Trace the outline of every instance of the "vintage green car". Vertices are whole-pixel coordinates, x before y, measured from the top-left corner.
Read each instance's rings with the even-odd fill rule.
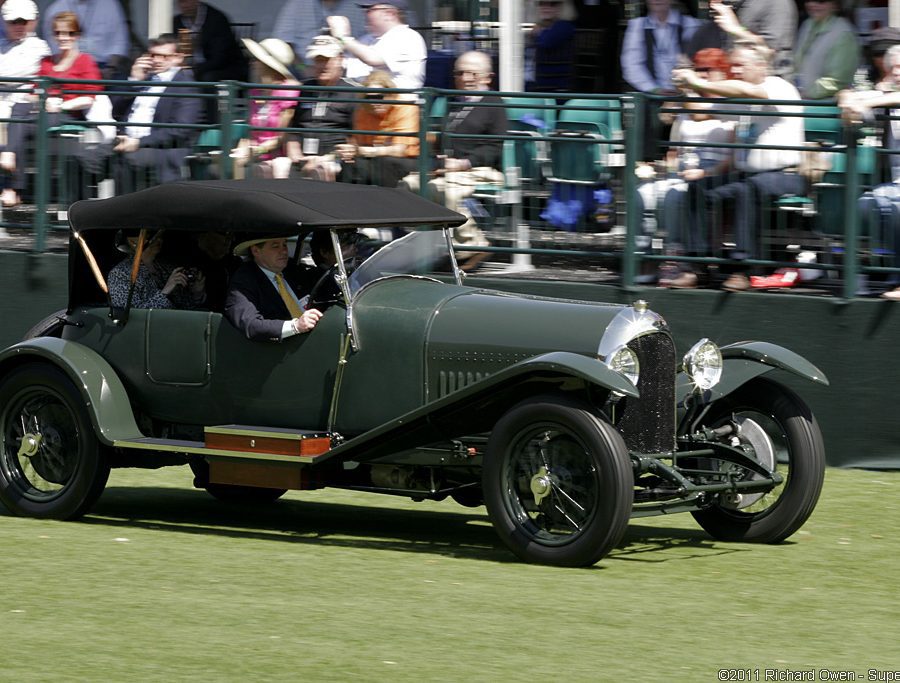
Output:
[[[106,200],[75,203],[71,208],[70,295],[67,312],[38,324],[26,340],[0,352],[0,500],[16,515],[69,519],[86,514],[103,490],[111,467],[192,466],[196,484],[219,498],[246,503],[274,501],[287,490],[334,487],[436,500],[450,497],[466,506],[484,505],[501,540],[525,561],[567,566],[593,565],[619,543],[630,518],[686,510],[716,539],[776,543],[796,532],[814,510],[824,478],[824,452],[820,431],[810,410],[794,392],[764,375],[776,369],[827,385],[818,368],[784,348],[760,341],[721,346],[703,338],[680,359],[664,320],[642,301],[626,306],[516,295],[466,286],[453,254],[450,232],[464,217],[410,193],[393,189],[300,181],[245,181],[177,182]],[[310,295],[326,311],[314,331],[277,342],[249,341],[219,311],[113,308],[104,275],[122,256],[113,246],[119,228],[166,229],[168,236],[215,229],[281,237],[328,230],[336,250],[341,228],[418,228],[353,266],[339,261]]]

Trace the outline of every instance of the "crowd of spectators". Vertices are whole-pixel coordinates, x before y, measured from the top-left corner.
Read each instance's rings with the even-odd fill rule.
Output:
[[[2,8],[5,36],[0,44],[0,77],[60,79],[41,101],[27,83],[14,84],[0,93],[0,118],[14,119],[0,131],[3,207],[18,205],[26,188],[25,158],[33,145],[35,106],[44,100],[49,127],[98,120],[98,111],[112,110],[118,134],[75,154],[84,171],[110,170],[119,193],[135,188],[144,176],[161,183],[181,178],[202,124],[217,122],[219,99],[213,90],[194,87],[191,83],[230,80],[259,84],[242,95],[248,132],[234,143],[230,156],[237,176],[303,177],[419,188],[419,109],[414,92],[380,93],[381,88],[415,92],[425,84],[428,49],[422,34],[410,26],[408,1],[358,2],[347,0],[287,0],[279,13],[273,38],[237,40],[228,17],[214,6],[197,0],[178,0],[173,32],[151,40],[145,52],[133,60],[127,21],[118,0],[54,0],[40,19],[34,0],[5,0]],[[808,192],[800,151],[788,149],[804,139],[802,107],[784,103],[808,99],[835,103],[859,113],[865,99],[846,95],[864,66],[860,37],[838,0],[804,0],[802,20],[794,0],[710,0],[708,19],[699,20],[673,0],[646,0],[645,15],[628,21],[618,57],[623,90],[647,93],[657,108],[670,96],[683,104],[675,117],[658,116],[653,105],[642,122],[644,152],[638,201],[648,230],[662,232],[672,253],[709,254],[712,220],[728,216],[734,262],[759,257],[761,212],[780,196]],[[434,143],[427,193],[471,218],[457,233],[458,242],[478,247],[488,243],[470,213],[468,199],[478,185],[503,182],[500,142],[477,137],[507,134],[509,122],[497,96],[464,95],[451,99]],[[611,19],[590,0],[529,0],[526,14],[534,20],[525,37],[525,90],[559,95],[578,89],[576,33],[587,25],[578,16]],[[494,87],[494,56],[469,50],[456,57],[452,83],[459,91],[484,92]],[[882,61],[891,44],[900,43],[900,32],[873,35],[868,73],[881,91],[894,92],[893,68]],[[661,285],[695,287],[704,275],[690,269],[662,269]],[[739,113],[684,99],[689,96],[756,100]],[[752,282],[738,266],[723,286],[745,290]],[[120,79],[108,100],[100,84],[78,82]],[[722,149],[717,143],[763,145],[763,149]]]

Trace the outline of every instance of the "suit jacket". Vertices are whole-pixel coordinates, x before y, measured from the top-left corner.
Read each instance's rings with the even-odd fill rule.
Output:
[[[172,97],[168,95],[176,94],[197,93],[196,88],[166,87],[160,96],[153,117],[153,123],[177,123],[194,124],[201,123],[201,99],[193,97]],[[196,129],[152,128],[150,133],[140,139],[140,147],[164,148],[191,147],[197,134]],[[114,119],[126,124],[136,97],[134,94],[111,96]],[[192,70],[182,68],[174,75],[173,82],[195,81]],[[151,84],[144,80],[139,85],[132,83],[126,87],[136,93]]]
[[[200,3],[205,6],[205,18],[199,32],[195,39],[195,44],[202,53],[202,61],[194,63],[193,69],[198,81],[240,80],[245,82],[248,78],[248,62],[236,39],[228,18],[223,12],[205,3]],[[182,14],[175,16],[173,24],[175,34],[180,29],[191,29]]]
[[[249,339],[260,341],[280,341],[283,322],[292,318],[280,295],[266,275],[252,260],[242,264],[231,278],[225,304],[224,314],[227,320]],[[282,274],[286,282],[299,298],[305,295],[309,288],[309,274],[290,263]]]

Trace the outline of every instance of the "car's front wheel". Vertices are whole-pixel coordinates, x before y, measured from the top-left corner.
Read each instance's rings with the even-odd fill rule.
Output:
[[[483,474],[483,488],[486,506],[493,525],[503,541],[515,554],[525,561],[560,566],[589,566],[604,557],[620,540],[627,526],[633,502],[633,477],[631,464],[624,441],[613,426],[594,415],[585,405],[561,397],[546,396],[525,400],[507,412],[496,424],[488,441]]]
[[[104,450],[96,438],[84,400],[67,376],[56,367],[34,364],[23,366],[0,380],[0,500],[13,514],[42,518],[73,519],[86,513],[102,492],[109,475],[109,466]]]
[[[791,390],[775,382],[764,379],[755,379],[719,401],[711,408],[706,421],[708,427],[718,427],[730,422],[738,427],[738,439],[742,445],[752,448],[758,461],[784,477],[784,482],[767,492],[738,495],[718,496],[712,506],[693,513],[696,520],[710,535],[721,540],[772,543],[783,541],[800,528],[811,514],[817,502],[824,481],[825,455],[820,430],[808,406]],[[718,468],[744,480],[749,480],[761,476],[720,461]]]

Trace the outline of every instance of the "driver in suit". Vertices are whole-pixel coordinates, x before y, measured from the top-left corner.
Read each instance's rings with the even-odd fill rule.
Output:
[[[309,289],[309,275],[290,262],[287,239],[279,237],[265,237],[241,242],[233,249],[236,256],[250,256],[237,270],[231,279],[226,297],[224,313],[226,319],[249,339],[260,341],[277,341],[312,330],[323,314],[315,308],[304,310],[300,299]]]

